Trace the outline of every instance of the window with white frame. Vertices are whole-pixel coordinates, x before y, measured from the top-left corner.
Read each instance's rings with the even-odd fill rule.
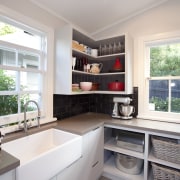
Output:
[[[29,100],[34,100],[39,104],[41,112],[42,117],[45,116],[45,109],[48,103],[44,100],[47,84],[47,38],[45,33],[39,31],[8,19],[8,21],[4,21],[5,17],[0,20],[0,126],[9,128],[8,132],[15,131],[19,129],[19,125],[18,124],[24,120],[24,104]],[[37,108],[35,105],[30,103],[27,110],[27,117],[32,123],[36,124],[35,119],[37,116]]]
[[[140,116],[147,118],[160,120],[172,122],[180,122],[179,118],[180,116],[180,35],[175,38],[173,37],[158,39],[153,38],[148,40],[144,40],[143,44],[144,48],[144,55],[142,59],[144,59],[144,63],[141,63],[144,67],[142,72],[144,73],[140,81],[144,83],[140,85],[140,91],[143,92],[144,98],[144,103],[142,99],[140,101],[144,107],[140,106]]]

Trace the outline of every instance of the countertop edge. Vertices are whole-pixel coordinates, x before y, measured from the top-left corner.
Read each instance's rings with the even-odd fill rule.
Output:
[[[3,163],[0,163],[0,175],[4,174],[5,173],[14,169],[20,165],[20,160],[10,154],[3,150],[0,151],[1,162]]]

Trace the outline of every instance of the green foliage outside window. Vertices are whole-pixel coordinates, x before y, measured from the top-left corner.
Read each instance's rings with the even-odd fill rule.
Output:
[[[151,77],[164,76],[169,76],[167,75],[176,76],[180,76],[180,44],[172,44],[170,45],[154,47],[151,48],[150,57],[150,75]]]
[[[180,76],[180,43],[178,44],[163,45],[161,46],[155,47],[151,47],[150,50],[150,76],[153,77],[172,76]],[[150,98],[149,102],[155,104],[155,111],[161,111],[168,112],[168,99],[164,99],[159,97],[154,97],[154,96]],[[180,102],[180,97],[171,97],[171,112],[180,112],[180,106],[179,108]]]
[[[157,97],[153,97],[150,99],[150,103],[154,103],[155,105],[155,111],[159,111],[168,112],[168,99],[164,100],[161,98]],[[177,113],[179,112],[180,98],[172,98],[171,101],[171,112],[175,112]]]
[[[9,34],[13,33],[17,31],[17,28],[14,27],[10,25],[0,22],[0,36],[3,35]]]
[[[18,95],[1,95],[0,98],[0,116],[12,114],[14,114],[18,113]],[[5,74],[3,70],[0,69],[0,91],[11,91],[15,89],[15,81],[10,77]],[[21,111],[25,110],[24,109],[24,104],[28,99],[29,101],[29,95],[26,94],[25,96],[24,94],[20,101]]]

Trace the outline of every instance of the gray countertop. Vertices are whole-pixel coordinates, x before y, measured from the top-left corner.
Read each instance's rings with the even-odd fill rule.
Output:
[[[4,173],[13,169],[14,169],[20,165],[20,163],[19,159],[18,159],[6,152],[2,150],[0,152],[0,175]]]
[[[56,128],[67,131],[81,135],[82,135],[98,127],[103,125],[105,121],[108,121],[110,117],[109,116],[104,114],[90,113],[86,113],[84,114],[83,114],[71,117],[58,122],[57,126]]]
[[[155,132],[162,133],[166,133],[171,135],[175,135],[180,137],[180,124],[170,123],[157,121],[138,119],[127,120],[123,120],[111,118],[111,116],[110,115],[95,113],[85,113],[61,120],[54,123],[46,124],[48,125],[43,125],[40,129],[36,128],[32,128],[28,130],[28,134],[32,134],[50,128],[55,128],[74,133],[81,135],[85,134],[94,129],[102,125],[118,126],[123,127],[134,129],[139,129],[139,130]],[[1,151],[0,154],[1,161],[0,162],[0,175],[15,168],[20,164],[19,160],[14,157],[3,151]],[[4,141],[5,142],[22,137],[27,135],[25,133],[21,131],[22,132],[15,133],[5,136]]]
[[[71,117],[58,122],[57,127],[59,129],[69,131],[73,133],[79,134],[81,135],[86,133],[91,130],[92,130],[97,127],[104,124],[107,125],[112,125],[129,128],[155,132],[162,133],[167,133],[167,134],[180,136],[180,124],[170,123],[158,121],[140,119],[122,120],[113,118],[112,119],[110,115],[94,113],[87,113],[83,114]]]
[[[112,125],[124,127],[135,129],[146,131],[156,132],[158,133],[162,133],[166,134],[179,136],[180,139],[180,124],[172,123],[165,122],[152,120],[142,119],[123,120],[112,119],[110,121],[106,121],[105,124],[110,125]]]

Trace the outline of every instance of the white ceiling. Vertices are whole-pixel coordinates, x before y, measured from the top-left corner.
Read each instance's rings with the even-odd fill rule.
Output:
[[[34,3],[44,9],[63,19],[67,22],[72,24],[76,27],[78,27],[84,31],[91,35],[95,34],[114,25],[125,21],[137,15],[157,6],[167,1],[168,0],[30,0]]]

